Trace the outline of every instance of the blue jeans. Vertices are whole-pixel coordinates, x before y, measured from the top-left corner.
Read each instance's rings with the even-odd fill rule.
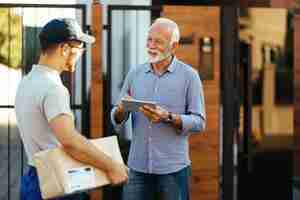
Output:
[[[124,185],[123,190],[123,200],[189,200],[189,184],[190,170],[190,166],[189,166],[179,171],[174,173],[161,175],[153,174],[148,174],[135,171],[130,169],[129,175],[129,179],[128,184]]]
[[[38,177],[37,172],[35,167],[30,166],[29,169],[26,174],[22,176],[21,181],[20,196],[20,200],[42,200],[41,192],[40,190]],[[80,200],[84,198],[84,194],[76,194],[74,195],[68,196],[60,198],[56,198],[52,200]]]

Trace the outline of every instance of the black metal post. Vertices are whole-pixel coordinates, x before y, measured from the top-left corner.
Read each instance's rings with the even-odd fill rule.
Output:
[[[87,68],[86,70],[87,62],[87,55],[85,52],[82,58],[82,80],[81,89],[82,105],[81,116],[82,132],[85,136],[89,136],[89,116],[88,110],[89,103],[88,103],[87,84]],[[84,32],[86,32],[87,27],[86,20],[86,6],[84,5],[83,4],[80,8],[82,12],[82,24]]]
[[[221,8],[221,79],[223,116],[222,115],[223,123],[222,125],[223,129],[223,146],[222,187],[223,190],[222,197],[223,200],[234,200],[234,158],[233,160],[234,153],[233,149],[234,141],[234,135],[236,131],[235,122],[235,116],[234,112],[236,104],[234,100],[236,88],[235,87],[235,76],[237,65],[237,56],[238,50],[237,46],[238,34],[238,20],[237,5],[235,4],[235,0],[227,1],[223,0]]]
[[[251,49],[248,49],[247,62],[244,75],[245,84],[244,87],[244,122],[246,122],[242,125],[244,125],[243,130],[244,128],[243,147],[243,153],[245,157],[245,165],[242,165],[246,168],[245,171],[248,174],[251,170],[251,157],[252,153],[251,151],[251,147],[252,141],[251,143],[252,125],[252,85],[251,76],[252,72],[251,53]]]
[[[244,114],[243,115],[243,134],[241,138],[241,147],[239,147],[239,155],[238,172],[239,170],[238,177],[238,198],[241,199],[247,198],[247,186],[251,181],[251,176],[250,176],[252,165],[252,144],[251,140],[252,128],[252,85],[251,76],[252,72],[251,53],[251,49],[250,45],[246,45],[242,42],[240,45],[241,54],[240,61],[241,66],[243,69],[243,99]]]
[[[108,7],[107,24],[107,65],[106,92],[106,103],[105,107],[106,113],[109,113],[111,111],[112,107],[112,102],[111,104],[112,98],[111,86],[112,76],[112,51],[112,14],[113,8],[110,4]],[[112,125],[109,119],[106,119],[106,123],[104,123],[104,129],[105,135],[111,135],[109,134],[112,129]]]

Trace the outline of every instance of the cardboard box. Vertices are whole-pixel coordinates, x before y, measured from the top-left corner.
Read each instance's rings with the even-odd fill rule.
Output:
[[[60,148],[57,148],[49,150],[43,151],[35,154],[34,159],[35,166],[37,170],[43,199],[47,199],[64,196],[80,192],[89,190],[100,187],[105,185],[110,184],[109,180],[104,172],[100,170],[89,165],[83,164],[76,160],[71,157]],[[107,137],[91,140],[94,145],[108,155],[120,163],[124,163],[121,155],[116,135],[115,136]]]

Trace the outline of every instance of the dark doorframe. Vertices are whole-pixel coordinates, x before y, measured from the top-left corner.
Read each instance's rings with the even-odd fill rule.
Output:
[[[238,176],[237,180],[238,184],[237,187],[237,191],[238,199],[243,199],[247,193],[247,180],[249,180],[249,175],[252,168],[252,159],[253,161],[251,134],[252,136],[252,84],[251,77],[252,71],[251,46],[243,42],[239,42],[240,47],[240,58],[239,77],[240,89],[240,95],[243,95],[243,102],[241,102],[244,108],[243,121],[248,123],[243,123],[243,132],[238,139],[239,143],[237,144],[240,145],[238,149],[238,172],[237,176]]]
[[[238,60],[239,56],[238,35],[238,8],[235,0],[230,0],[221,5],[221,87],[222,116],[223,138],[223,144],[222,151],[223,149],[222,181],[222,200],[230,200],[235,199],[235,195],[234,188],[235,190],[234,171],[234,138],[238,132],[239,124],[239,106],[238,83]]]
[[[292,150],[277,150],[259,151],[257,146],[254,144],[252,132],[252,107],[254,98],[252,93],[254,93],[255,89],[251,79],[252,71],[251,47],[244,44],[241,47],[241,54],[240,58],[246,60],[240,60],[241,66],[244,70],[240,75],[244,77],[243,96],[244,118],[243,131],[239,151],[238,182],[238,199],[253,198],[257,198],[258,196],[263,199],[268,198],[270,193],[271,193],[281,200],[283,198],[288,199],[292,198],[292,185],[291,177],[292,171],[291,167],[292,163]],[[275,8],[269,0],[264,0],[260,1],[254,0],[253,1],[247,0],[241,0],[240,7],[247,9],[248,8]],[[249,190],[248,184],[253,184],[252,193],[247,193]],[[289,5],[287,4],[280,8],[287,9]],[[277,182],[272,181],[275,175]],[[269,187],[264,188],[265,184]]]

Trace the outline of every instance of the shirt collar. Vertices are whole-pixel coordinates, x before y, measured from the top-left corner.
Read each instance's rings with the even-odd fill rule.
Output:
[[[35,71],[39,71],[46,74],[54,80],[58,82],[61,82],[60,73],[57,71],[45,65],[44,65],[37,64],[33,65],[33,70]]]
[[[174,72],[176,66],[177,60],[176,56],[173,56],[172,60],[170,64],[167,69],[167,71],[172,73],[173,72]],[[153,72],[153,70],[151,66],[151,63],[148,63],[146,66],[145,73],[152,72]]]

